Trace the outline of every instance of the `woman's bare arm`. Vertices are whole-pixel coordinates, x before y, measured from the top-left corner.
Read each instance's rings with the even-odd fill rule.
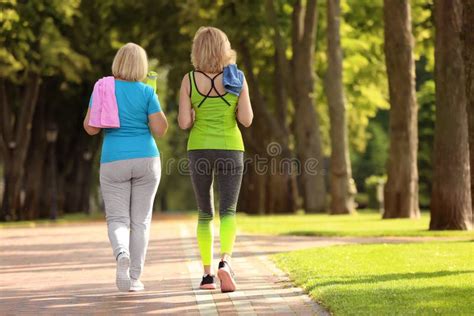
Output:
[[[94,127],[89,125],[88,123],[90,118],[90,107],[89,107],[85,118],[83,122],[83,125],[84,129],[87,133],[88,134],[92,136],[97,134],[100,133],[101,129],[101,128]]]
[[[237,118],[238,120],[243,126],[248,127],[252,124],[253,118],[253,112],[250,100],[248,86],[248,85],[245,79],[244,83],[239,97],[237,109]]]
[[[154,135],[159,138],[165,135],[167,131],[168,127],[168,122],[166,117],[164,113],[162,111],[160,112],[154,113],[149,115],[148,117],[149,121],[149,126],[153,134]]]
[[[189,95],[190,93],[189,74],[184,76],[181,84],[179,100],[179,107],[178,122],[181,129],[187,129],[193,126],[194,118],[194,112],[192,108],[191,101]]]

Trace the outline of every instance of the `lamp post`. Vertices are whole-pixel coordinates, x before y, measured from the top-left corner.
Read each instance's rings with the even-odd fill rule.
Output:
[[[46,139],[48,143],[49,150],[50,174],[51,185],[50,192],[50,219],[54,220],[57,218],[58,208],[57,190],[56,177],[56,172],[55,149],[55,145],[58,135],[58,131],[56,127],[52,125],[46,132]]]

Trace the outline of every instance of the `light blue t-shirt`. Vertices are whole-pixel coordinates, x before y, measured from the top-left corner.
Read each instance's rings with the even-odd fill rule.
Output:
[[[115,92],[118,108],[120,123],[120,128],[108,128],[104,129],[104,137],[100,162],[105,163],[120,160],[139,158],[158,157],[159,153],[157,146],[148,126],[148,115],[162,111],[160,105],[157,95],[151,87],[141,82],[132,82],[119,80],[115,80]],[[89,104],[92,107],[92,95]]]

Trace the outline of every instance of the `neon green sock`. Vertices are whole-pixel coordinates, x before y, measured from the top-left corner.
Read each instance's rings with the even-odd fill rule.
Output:
[[[198,246],[200,251],[202,263],[206,266],[211,264],[213,256],[213,236],[214,236],[213,232],[212,215],[207,214],[203,211],[199,211],[197,230],[197,236]]]
[[[236,221],[235,210],[230,210],[221,215],[220,220],[220,234],[221,254],[226,254],[231,255],[232,253],[235,240],[236,236]]]

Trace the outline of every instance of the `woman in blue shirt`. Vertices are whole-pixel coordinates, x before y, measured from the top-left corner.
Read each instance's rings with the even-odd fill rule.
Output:
[[[104,128],[104,137],[101,154],[100,177],[101,192],[104,200],[109,239],[117,262],[116,284],[120,291],[139,291],[144,289],[144,285],[139,279],[143,269],[148,241],[154,199],[161,176],[161,164],[158,150],[153,136],[162,137],[166,132],[168,125],[166,118],[162,110],[157,96],[152,88],[142,83],[148,71],[148,63],[146,53],[142,47],[132,43],[128,43],[118,50],[113,62],[112,71],[115,81],[115,95],[117,103],[120,124],[119,128]],[[84,128],[89,135],[96,135],[102,130],[89,125],[90,112],[92,101],[92,96],[84,123]]]

